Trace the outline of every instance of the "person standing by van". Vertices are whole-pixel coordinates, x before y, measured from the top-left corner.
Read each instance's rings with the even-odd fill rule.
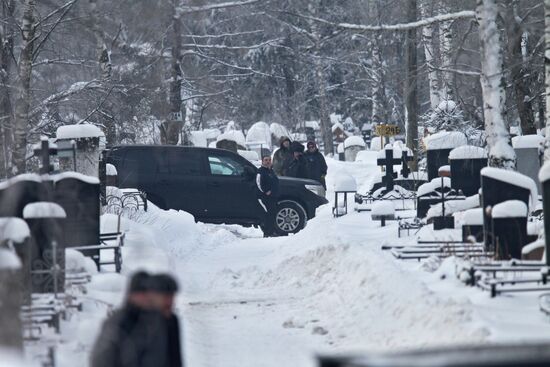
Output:
[[[291,140],[287,137],[281,137],[280,142],[280,148],[274,153],[273,158],[273,169],[276,175],[281,176],[285,176],[286,174],[285,170],[285,166],[288,161],[292,159],[292,153],[290,149]]]
[[[262,159],[262,164],[257,173],[256,182],[259,193],[259,202],[262,208],[265,212],[264,220],[262,224],[262,228],[264,232],[265,237],[273,235],[275,228],[275,218],[277,207],[277,203],[279,192],[279,180],[272,167],[272,161],[270,156],[264,156]]]

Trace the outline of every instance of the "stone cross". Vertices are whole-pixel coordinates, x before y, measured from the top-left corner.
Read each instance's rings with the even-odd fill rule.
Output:
[[[41,140],[40,147],[35,146],[34,151],[34,155],[41,158],[40,174],[47,174],[51,172],[50,156],[57,154],[57,147],[55,144],[51,144],[47,138],[42,138]]]

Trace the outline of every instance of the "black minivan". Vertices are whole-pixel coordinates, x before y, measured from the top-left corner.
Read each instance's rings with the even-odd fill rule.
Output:
[[[175,146],[129,145],[113,147],[107,154],[107,161],[116,167],[118,174],[118,187],[123,188],[136,188],[145,192],[149,200],[162,209],[182,210],[191,213],[197,221],[212,223],[238,224],[247,226],[260,224],[263,217],[263,212],[258,200],[255,180],[257,168],[247,160],[234,152],[221,149]],[[297,232],[305,227],[307,220],[315,216],[316,208],[328,202],[322,195],[324,190],[320,183],[310,180],[280,177],[280,193],[275,226],[277,235],[284,235]]]

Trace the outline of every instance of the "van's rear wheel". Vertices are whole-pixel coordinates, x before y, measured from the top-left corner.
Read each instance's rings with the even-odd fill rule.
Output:
[[[275,234],[281,236],[287,235],[291,233],[296,233],[305,227],[307,220],[307,214],[304,208],[299,203],[288,200],[278,202],[275,218]]]

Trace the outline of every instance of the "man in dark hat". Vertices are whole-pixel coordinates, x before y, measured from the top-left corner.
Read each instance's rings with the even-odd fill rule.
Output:
[[[307,150],[304,155],[307,162],[308,168],[309,178],[317,181],[321,183],[326,191],[326,184],[325,177],[327,173],[328,168],[324,156],[320,152],[317,147],[316,143],[313,141],[309,141],[307,144]]]
[[[166,331],[167,347],[166,351],[167,361],[167,366],[172,367],[183,367],[182,360],[180,336],[180,329],[178,317],[173,313],[174,309],[174,302],[175,296],[178,291],[178,285],[175,279],[171,276],[167,274],[152,275],[152,295],[153,307],[161,312],[165,320],[166,326]]]
[[[272,167],[271,158],[269,155],[262,157],[262,164],[257,173],[256,181],[260,205],[265,213],[262,225],[262,229],[265,237],[273,235],[275,230],[275,218],[277,207],[279,192],[279,180]]]
[[[127,297],[124,306],[116,311],[104,322],[100,333],[93,347],[90,360],[90,367],[169,367],[166,350],[168,350],[167,329],[166,321],[160,311],[156,310],[151,294],[153,278],[148,273],[141,271],[133,275],[129,284]]]
[[[288,161],[286,171],[286,176],[306,179],[309,177],[309,173],[306,159],[304,157],[304,146],[299,142],[295,141],[291,143],[291,150],[293,153],[292,159]]]
[[[286,175],[284,171],[285,165],[292,157],[292,153],[290,149],[291,140],[287,137],[281,137],[280,142],[280,148],[274,153],[273,158],[273,169],[275,173],[279,176],[284,176]]]

